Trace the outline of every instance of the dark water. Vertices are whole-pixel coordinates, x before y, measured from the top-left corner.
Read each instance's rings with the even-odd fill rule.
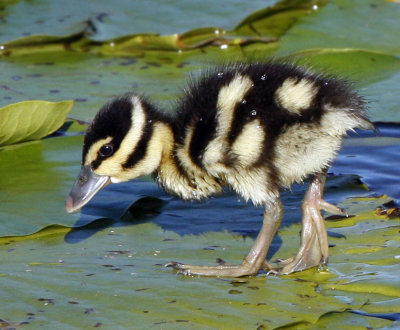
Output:
[[[182,235],[187,234],[199,234],[212,231],[227,231],[255,238],[261,225],[263,214],[263,209],[241,201],[233,193],[228,192],[224,195],[212,198],[201,203],[195,202],[184,202],[177,198],[167,195],[151,181],[136,180],[131,182],[109,186],[98,194],[92,202],[82,210],[82,216],[76,224],[77,229],[68,234],[65,239],[70,243],[78,242],[89,237],[98,230],[112,226],[125,226],[144,221],[151,221],[166,230],[170,230]],[[344,146],[328,173],[328,178],[325,190],[325,199],[333,203],[337,203],[347,198],[357,196],[370,196],[386,194],[393,198],[398,205],[400,198],[400,124],[378,124],[379,132],[359,132],[351,134],[344,142]],[[285,208],[284,226],[300,222],[301,218],[300,207],[307,185],[294,185],[291,191],[283,191],[282,198]],[[274,242],[272,252],[280,247],[279,235]],[[368,184],[369,190],[363,187],[362,183]]]
[[[373,192],[380,194],[386,194],[395,199],[396,204],[400,204],[400,124],[394,123],[377,123],[378,132],[359,132],[351,134],[351,137],[345,140],[344,147],[329,171],[337,175],[348,173],[356,174],[361,176],[363,182],[367,184]]]

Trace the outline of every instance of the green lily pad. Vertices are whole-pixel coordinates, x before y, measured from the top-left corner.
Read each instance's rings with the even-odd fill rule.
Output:
[[[54,102],[40,101],[27,101],[8,105],[0,109],[0,146],[12,144],[25,141],[40,139],[52,133],[61,127],[65,121],[68,114],[74,103],[70,101]]]
[[[41,35],[50,34],[60,36],[70,35],[86,30],[88,36],[97,41],[109,40],[130,34],[146,33],[157,31],[163,34],[170,34],[179,33],[200,27],[209,26],[219,26],[225,29],[230,29],[246,15],[264,7],[275,4],[276,0],[256,0],[246,3],[239,0],[231,0],[223,5],[217,5],[211,0],[207,0],[202,2],[185,0],[161,3],[155,0],[133,3],[128,0],[117,0],[112,3],[100,3],[95,0],[89,0],[83,3],[78,0],[70,0],[68,4],[56,3],[49,0],[40,2],[28,3],[21,1],[5,2],[1,0],[1,5],[6,5],[3,10],[6,21],[0,21],[0,44],[5,42],[32,35]]]
[[[368,328],[377,329],[384,329],[385,327],[390,328],[394,326],[393,322],[387,319],[363,316],[355,314],[349,311],[343,312],[331,312],[324,315],[317,321],[316,325],[308,325],[303,328],[300,327],[296,329],[315,329],[315,326],[322,329],[328,329],[326,328],[337,329],[344,329],[363,330]]]
[[[350,48],[343,49],[331,48],[323,49],[309,49],[291,55],[291,58],[296,60],[300,64],[313,67],[318,70],[333,74],[333,75],[346,78],[359,88],[361,93],[370,101],[369,106],[369,112],[371,117],[376,120],[396,121],[400,120],[400,113],[398,110],[398,94],[392,87],[400,81],[400,60],[398,56],[388,55],[384,53]]]
[[[285,34],[289,28],[293,26],[300,17],[307,16],[324,7],[329,2],[325,0],[313,1],[289,0],[280,1],[274,5],[255,12],[243,19],[235,28],[232,32],[238,35],[254,35],[254,34],[265,37],[273,37],[278,38]]]
[[[5,105],[9,103],[38,98],[54,101],[59,100],[61,96],[75,101],[75,106],[71,109],[70,117],[79,120],[90,122],[101,106],[114,96],[134,91],[139,94],[143,93],[152,95],[152,99],[169,102],[178,91],[187,72],[194,69],[193,63],[186,61],[186,55],[177,56],[159,54],[148,54],[142,58],[93,56],[88,54],[61,52],[53,53],[38,53],[0,59],[0,75],[2,82],[0,89],[0,105]]]
[[[110,40],[101,47],[100,52],[105,53],[122,54],[133,53],[139,49],[146,50],[183,50],[199,48],[209,45],[215,45],[224,49],[232,45],[252,43],[256,42],[267,43],[274,41],[287,31],[296,21],[298,17],[309,14],[312,10],[313,6],[317,8],[326,4],[326,0],[318,1],[305,1],[288,0],[281,1],[272,6],[255,12],[244,19],[232,30],[227,30],[220,27],[204,27],[188,31],[182,34],[164,35],[158,35],[154,34],[125,36],[118,39]]]
[[[400,60],[397,56],[389,55],[383,53],[350,48],[343,49],[327,48],[322,49],[309,49],[290,55],[299,64],[307,66],[314,66],[328,72],[351,80],[359,87],[366,87],[383,80],[388,79],[393,76],[400,73]]]
[[[370,106],[372,118],[377,120],[400,121],[400,114],[398,107],[398,91],[392,87],[399,83],[400,79],[399,58],[400,50],[397,31],[400,30],[400,22],[397,18],[400,14],[400,4],[385,1],[369,0],[358,0],[356,1],[333,1],[313,15],[300,17],[297,23],[280,39],[279,49],[274,56],[294,56],[303,63],[310,63],[326,69],[330,72],[339,74],[355,82],[357,86],[362,86],[364,95],[372,101]]]
[[[39,97],[55,101],[60,96],[78,101],[72,112],[72,118],[90,121],[99,107],[109,98],[132,90],[150,95],[154,99],[171,107],[170,102],[184,85],[184,76],[189,72],[213,63],[251,58],[262,61],[271,56],[290,56],[300,63],[310,64],[318,69],[351,79],[362,89],[361,93],[371,100],[371,115],[374,120],[396,120],[400,118],[397,110],[398,94],[396,88],[400,75],[399,60],[389,48],[361,47],[356,39],[351,37],[342,48],[326,41],[324,36],[316,38],[322,42],[308,46],[306,40],[313,40],[308,33],[299,33],[298,47],[289,48],[295,43],[287,39],[300,26],[307,26],[310,30],[328,20],[333,20],[332,29],[318,28],[336,38],[341,35],[341,24],[337,23],[341,16],[336,15],[338,10],[348,15],[359,8],[369,7],[357,13],[359,20],[367,21],[377,7],[387,23],[376,26],[386,38],[397,37],[390,31],[397,31],[398,20],[388,19],[396,12],[390,9],[397,5],[375,0],[341,7],[335,3],[323,7],[323,3],[292,1],[279,2],[272,6],[249,15],[232,30],[220,28],[197,28],[182,34],[163,34],[164,30],[132,35],[124,33],[111,40],[93,42],[83,31],[65,36],[55,36],[53,41],[44,37],[32,36],[9,43],[11,50],[2,50],[9,55],[0,59],[0,75],[2,82],[0,93],[0,105]],[[288,15],[288,20],[279,19],[279,24],[272,23],[282,15]],[[371,28],[367,25],[361,35],[368,36]],[[85,54],[68,52],[64,49],[81,52]],[[187,49],[184,53],[177,52],[178,49]],[[108,54],[104,58],[97,54]],[[279,33],[273,29],[281,29]],[[29,90],[22,86],[30,86]],[[368,44],[375,45],[375,41]]]
[[[19,54],[24,53],[23,47],[28,48],[28,52],[59,49],[67,44],[68,48],[80,51],[87,51],[93,48],[98,52],[120,54],[126,53],[128,49],[132,52],[139,49],[144,50],[176,50],[197,48],[212,43],[218,44],[243,43],[249,42],[248,38],[256,37],[250,42],[268,42],[280,36],[290,28],[300,16],[310,14],[313,10],[326,4],[327,0],[313,1],[284,0],[264,9],[255,12],[243,19],[232,31],[219,24],[211,25],[217,27],[207,28],[203,24],[202,28],[192,29],[182,34],[176,34],[177,30],[167,35],[166,29],[154,23],[160,21],[160,10],[167,9],[169,16],[168,22],[170,26],[174,16],[179,16],[180,28],[183,24],[182,16],[187,9],[183,4],[171,8],[170,5],[161,6],[157,3],[157,14],[152,10],[152,6],[147,3],[142,6],[138,5],[137,10],[141,10],[148,20],[152,21],[151,29],[143,31],[137,30],[132,33],[132,26],[115,34],[115,21],[113,26],[107,24],[110,8],[104,6],[105,12],[94,14],[87,19],[80,22],[81,30],[77,31],[75,23],[72,29],[73,33],[66,35],[54,35],[53,29],[48,27],[48,23],[55,24],[44,18],[39,29],[37,27],[37,22],[32,22],[33,27],[30,32],[4,43],[0,49],[0,53],[9,56],[16,50],[20,49]],[[226,17],[226,9],[224,15],[225,19],[241,12],[242,4],[236,1],[231,1],[234,9]],[[73,19],[63,7],[62,14],[62,26]],[[128,10],[119,13],[124,16],[131,12],[130,22],[135,19],[136,14]],[[206,1],[199,6],[200,12],[206,10],[210,4]],[[198,17],[198,10],[195,15],[187,15],[189,24],[196,22],[192,17]],[[99,50],[97,46],[102,40],[105,44]],[[126,6],[125,0],[118,3],[122,8]],[[153,30],[161,31],[161,35],[148,32]],[[45,27],[52,33],[47,35],[43,33]],[[85,6],[79,15],[85,14],[87,9]],[[261,4],[254,1],[251,6],[257,6]],[[198,22],[208,21],[207,16]],[[54,19],[61,14],[50,15]],[[57,6],[49,6],[53,11]],[[96,8],[101,12],[102,6]],[[246,40],[239,40],[244,36]],[[189,10],[194,10],[192,5]],[[217,23],[222,23],[220,18]],[[30,25],[25,23],[25,28]],[[154,20],[150,18],[155,15]]]
[[[247,328],[265,329],[368,328],[397,328],[399,310],[399,218],[373,212],[376,207],[392,207],[400,198],[398,187],[398,129],[394,125],[384,137],[349,138],[330,171],[325,194],[326,199],[347,209],[353,217],[327,220],[331,255],[328,268],[279,277],[262,275],[237,280],[180,277],[161,266],[172,260],[200,264],[213,264],[218,257],[232,263],[240,262],[251,246],[260,227],[263,210],[244,203],[231,194],[213,198],[201,204],[182,202],[165,194],[147,178],[120,185],[110,185],[77,215],[64,212],[64,201],[79,170],[83,125],[69,120],[52,138],[0,148],[0,259],[1,297],[0,328],[143,328],[184,329]],[[0,1],[0,106],[31,99],[70,99],[76,102],[69,117],[88,122],[109,97],[131,91],[146,94],[172,112],[176,96],[184,85],[185,77],[207,65],[234,60],[262,60],[282,56],[352,80],[371,103],[373,120],[399,120],[399,45],[397,41],[399,4],[382,0],[327,1],[229,1],[220,6],[213,1],[161,3],[153,0],[135,4],[128,0],[118,0],[110,4],[89,0],[84,3],[72,0],[66,6],[48,1]],[[306,186],[295,185],[292,192],[283,192],[286,219],[273,243],[268,258],[290,257],[298,248],[301,215],[299,209]]]
[[[321,49],[326,48],[345,49],[350,48],[384,53],[388,55],[400,55],[400,48],[397,31],[400,29],[400,21],[397,19],[400,15],[400,7],[398,4],[385,1],[369,0],[356,0],[352,1],[332,1],[325,7],[317,12],[313,15],[301,17],[298,23],[281,38],[281,45],[278,55],[283,56],[309,49]]]
[[[139,180],[133,184],[133,190],[122,184],[113,186],[104,193],[99,195],[95,203],[98,207],[93,210],[90,206],[84,209],[81,214],[67,214],[64,208],[65,201],[79,170],[79,166],[83,136],[79,134],[66,137],[60,137],[25,143],[0,149],[0,172],[2,176],[0,194],[2,205],[0,209],[0,231],[2,236],[11,236],[24,235],[39,231],[44,228],[54,224],[72,227],[83,226],[97,219],[106,217],[114,221],[119,220],[134,202],[147,195],[160,196],[162,192],[156,185],[145,180]]]
[[[400,219],[388,219],[367,212],[353,219],[353,225],[343,227],[348,238],[329,238],[336,246],[331,248],[331,259],[327,271],[310,270],[282,277],[260,275],[256,277],[237,279],[194,278],[178,276],[161,266],[171,260],[208,264],[217,258],[239,262],[253,243],[253,239],[247,239],[224,232],[181,236],[147,221],[133,225],[100,227],[93,233],[86,227],[81,228],[82,241],[71,241],[67,238],[69,234],[57,227],[50,227],[46,230],[21,240],[1,239],[0,252],[3,267],[0,272],[3,286],[2,298],[4,303],[1,319],[10,324],[28,323],[32,327],[100,326],[118,328],[128,327],[134,323],[144,327],[159,326],[174,328],[184,325],[196,328],[239,328],[260,327],[265,328],[322,326],[330,321],[350,323],[348,309],[361,310],[367,305],[369,314],[381,310],[380,304],[389,304],[391,312],[399,312],[398,304],[392,304],[395,286],[398,281],[397,273],[400,265],[396,259],[371,266],[365,264],[397,250],[399,237],[392,229],[399,224]],[[297,248],[299,225],[293,224],[279,232],[283,242],[277,256],[289,255]],[[384,245],[384,252],[359,251],[349,255],[342,251],[363,243]],[[365,326],[391,325],[390,321],[358,315],[352,321]],[[335,232],[342,228],[339,222],[333,222]],[[65,312],[73,313],[74,318],[64,318]],[[356,257],[363,257],[363,264],[359,263]],[[366,227],[360,233],[360,225]],[[342,260],[348,257],[344,265]]]

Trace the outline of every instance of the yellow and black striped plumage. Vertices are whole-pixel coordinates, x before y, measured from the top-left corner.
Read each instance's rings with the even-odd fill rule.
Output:
[[[324,173],[340,147],[342,138],[348,130],[359,128],[370,129],[372,125],[366,116],[363,100],[343,81],[319,75],[289,64],[271,63],[225,65],[206,71],[200,78],[189,83],[173,115],[169,115],[159,110],[145,98],[130,94],[112,100],[100,110],[86,133],[83,150],[82,165],[101,181],[85,198],[85,202],[107,183],[126,181],[147,174],[153,174],[155,181],[167,191],[175,194],[184,199],[201,199],[221,192],[224,186],[230,187],[245,199],[266,207],[279,199],[279,189],[304,180],[308,175]],[[67,209],[72,211],[84,205],[79,197],[70,197],[67,202]],[[85,182],[86,174],[80,176],[81,188]]]

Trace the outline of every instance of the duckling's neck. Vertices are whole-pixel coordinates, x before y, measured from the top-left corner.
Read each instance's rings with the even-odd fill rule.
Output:
[[[175,135],[172,127],[165,123],[158,123],[158,128],[154,131],[158,131],[158,138],[159,142],[162,146],[161,158],[159,166],[153,174],[155,181],[168,192],[177,195],[181,198],[187,200],[196,199],[200,200],[223,190],[219,183],[200,168],[186,168],[184,159],[185,155],[175,141]]]
[[[175,142],[173,130],[171,126],[163,122],[157,123],[154,131],[157,135],[156,139],[158,144],[162,146],[160,162],[153,175],[156,182],[167,191],[180,195],[183,195],[177,191],[177,185],[176,181],[183,181],[179,185],[183,186],[185,178],[181,178],[178,166],[174,158],[174,146]]]

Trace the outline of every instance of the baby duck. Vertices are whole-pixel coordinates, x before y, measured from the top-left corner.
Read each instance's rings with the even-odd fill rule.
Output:
[[[241,197],[265,208],[263,224],[252,248],[241,265],[197,266],[172,262],[167,264],[185,275],[195,275],[237,277],[257,274],[261,269],[283,275],[327,263],[329,254],[327,233],[320,210],[343,215],[345,211],[323,200],[323,191],[327,169],[340,147],[342,139],[346,132],[356,128],[373,129],[373,124],[367,119],[364,101],[344,81],[319,75],[291,64],[266,62],[266,63],[224,65],[204,72],[199,79],[190,81],[174,115],[169,115],[159,110],[145,98],[134,94],[129,94],[112,100],[101,109],[86,132],[84,140],[81,170],[66,202],[66,211],[75,212],[89,202],[96,193],[108,184],[131,180],[143,175],[152,174],[155,180],[161,187],[185,200],[201,200],[211,195],[221,193],[224,186],[231,188]],[[266,261],[267,252],[281,222],[283,211],[279,191],[295,182],[301,182],[311,174],[312,178],[302,205],[302,228],[300,249],[294,257],[279,262],[276,268]]]

